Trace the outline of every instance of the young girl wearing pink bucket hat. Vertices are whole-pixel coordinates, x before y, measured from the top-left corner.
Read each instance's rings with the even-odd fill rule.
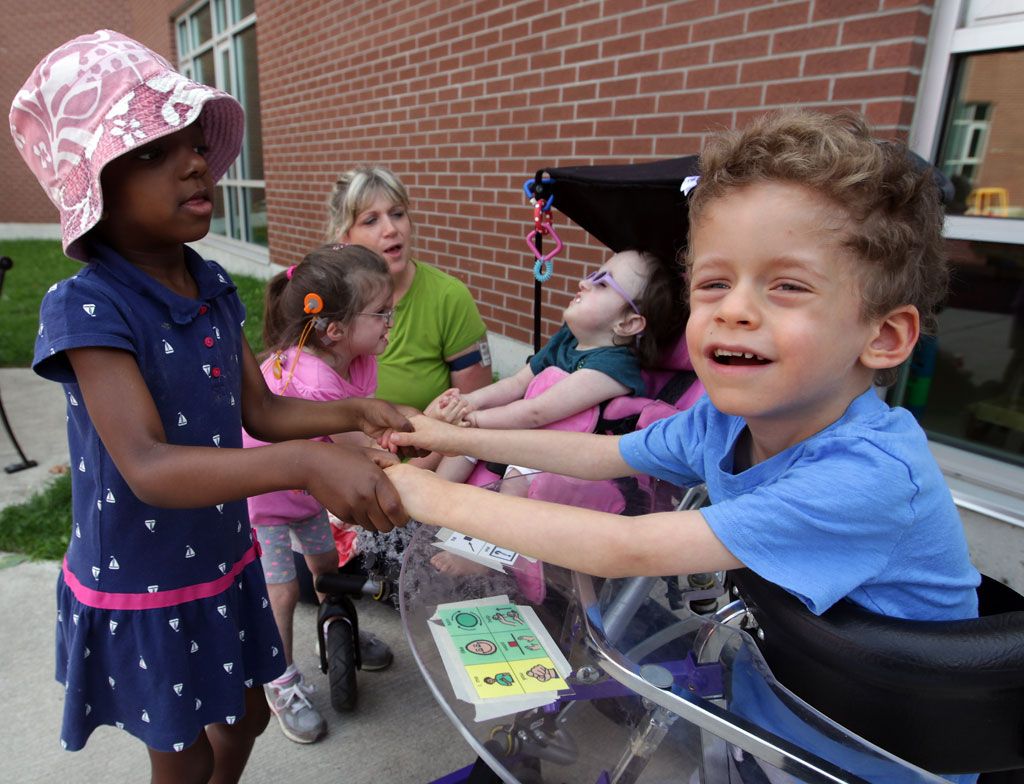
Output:
[[[305,489],[339,517],[384,530],[406,519],[397,496],[379,466],[396,460],[382,450],[371,460],[362,451],[305,439],[355,429],[378,439],[409,424],[390,404],[354,398],[326,403],[271,395],[241,331],[245,311],[225,270],[184,245],[208,233],[216,184],[239,152],[244,114],[235,98],[177,74],[163,58],[121,34],[104,30],[66,42],[40,62],[13,101],[9,122],[17,147],[60,213],[65,253],[86,263],[78,275],[54,285],[43,299],[33,368],[42,376],[62,383],[67,397],[73,485],[73,531],[58,581],[57,678],[66,688],[61,745],[79,750],[97,725],[117,725],[148,746],[153,782],[237,781],[269,714],[261,685],[280,675],[285,666],[244,498],[273,490]],[[257,449],[241,449],[242,422],[250,433],[273,444]]]

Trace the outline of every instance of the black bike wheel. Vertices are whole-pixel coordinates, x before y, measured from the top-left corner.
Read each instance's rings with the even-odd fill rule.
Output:
[[[339,619],[329,624],[327,631],[327,657],[331,704],[336,711],[344,713],[352,711],[356,707],[357,695],[355,650],[355,641],[352,626],[344,620]]]

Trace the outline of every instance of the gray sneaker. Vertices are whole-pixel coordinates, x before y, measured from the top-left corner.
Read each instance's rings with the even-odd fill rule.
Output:
[[[306,695],[314,690],[313,686],[305,683],[301,673],[297,673],[283,685],[265,684],[264,689],[268,704],[277,718],[285,736],[296,743],[308,744],[317,741],[326,731],[327,727],[326,722],[309,701]]]
[[[359,641],[362,670],[370,671],[383,670],[390,666],[393,661],[393,654],[388,645],[370,632],[359,629]]]

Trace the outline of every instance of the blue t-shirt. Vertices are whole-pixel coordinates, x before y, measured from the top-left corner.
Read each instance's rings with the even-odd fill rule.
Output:
[[[578,341],[567,325],[563,325],[541,350],[530,359],[531,370],[536,375],[549,366],[555,366],[569,373],[582,369],[590,369],[604,373],[630,390],[630,394],[641,395],[645,394],[646,386],[640,371],[640,365],[634,352],[628,346],[612,346],[583,350],[578,349]]]
[[[700,510],[714,533],[735,557],[761,576],[793,593],[818,615],[844,597],[873,612],[892,617],[925,620],[954,620],[977,616],[976,588],[981,577],[970,561],[962,523],[922,430],[907,410],[891,408],[870,389],[851,402],[842,417],[818,433],[763,462],[737,474],[733,472],[734,448],[746,425],[741,418],[722,414],[704,397],[690,409],[621,438],[620,455],[633,468],[683,486],[706,482],[712,505]]]

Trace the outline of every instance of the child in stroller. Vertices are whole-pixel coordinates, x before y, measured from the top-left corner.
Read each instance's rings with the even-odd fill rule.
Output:
[[[602,405],[617,397],[646,394],[647,387],[640,368],[651,369],[678,341],[684,321],[681,274],[674,265],[651,254],[629,250],[612,255],[599,270],[580,280],[578,292],[564,310],[565,323],[551,340],[518,372],[479,390],[462,395],[457,389],[449,389],[427,407],[425,414],[451,423],[469,427],[501,428],[536,427],[592,433],[597,427]],[[468,457],[445,457],[436,472],[449,481],[462,482],[472,478],[477,485],[489,478],[486,466],[476,471],[476,461]],[[477,570],[479,565],[444,551],[431,560],[440,571],[461,572]],[[503,473],[506,478],[533,473],[522,466],[508,466]],[[502,483],[503,493],[510,488],[525,490],[528,482]]]

